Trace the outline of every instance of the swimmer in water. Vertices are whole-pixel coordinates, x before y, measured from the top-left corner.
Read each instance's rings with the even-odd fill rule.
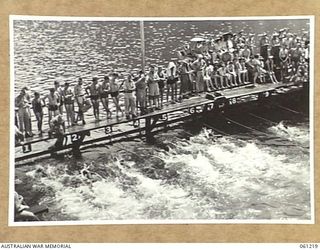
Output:
[[[94,165],[93,164],[92,162],[89,166],[85,165],[84,168],[84,170],[83,168],[80,172],[82,177],[86,180],[88,180],[92,182],[101,181],[103,180],[102,176],[97,173],[93,172],[89,170],[90,166]]]

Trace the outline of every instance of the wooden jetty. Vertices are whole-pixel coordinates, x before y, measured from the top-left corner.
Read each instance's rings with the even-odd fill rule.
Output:
[[[43,136],[35,136],[31,138],[26,138],[22,145],[16,145],[15,150],[15,162],[33,158],[54,153],[64,150],[72,150],[79,151],[81,146],[95,143],[103,141],[106,143],[111,143],[126,138],[145,137],[147,142],[151,141],[154,133],[171,128],[174,124],[178,124],[187,119],[204,114],[208,112],[222,112],[227,109],[239,106],[243,104],[265,101],[269,99],[287,95],[304,89],[304,84],[285,83],[273,84],[264,84],[241,86],[231,89],[220,90],[209,94],[205,93],[188,99],[184,99],[181,103],[169,104],[165,105],[163,109],[152,112],[129,120],[124,117],[115,118],[89,122],[85,125],[79,125],[67,128],[64,137],[64,144],[62,148],[49,149],[54,143],[56,139],[49,137],[48,133],[44,133]]]

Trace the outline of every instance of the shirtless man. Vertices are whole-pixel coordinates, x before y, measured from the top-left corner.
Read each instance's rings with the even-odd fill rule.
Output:
[[[75,99],[77,103],[78,107],[78,115],[76,120],[77,122],[80,118],[82,121],[83,126],[85,124],[86,124],[85,122],[83,110],[84,109],[85,99],[84,94],[85,96],[85,91],[82,85],[83,83],[83,81],[81,77],[79,77],[78,82],[79,83],[75,85],[74,89],[74,93]]]
[[[259,55],[255,55],[252,61],[251,60],[251,64],[253,68],[252,70],[253,74],[253,83],[254,85],[257,84],[257,78],[260,76],[259,71],[260,73],[261,63],[259,59],[260,56]]]
[[[60,86],[60,83],[58,81],[54,81],[54,88],[57,95],[58,93],[59,98],[59,102],[58,102],[59,104],[58,106],[59,112],[62,116],[63,114],[63,109],[64,101],[63,97],[64,93],[63,95],[63,90]]]
[[[111,118],[111,114],[112,114],[109,108],[109,101],[108,103],[110,88],[109,81],[109,77],[105,75],[103,83],[101,84],[100,93],[100,98],[104,108],[107,114],[107,118]]]
[[[74,94],[71,88],[70,89],[70,85],[67,81],[63,90],[64,98],[64,102],[66,111],[68,126],[74,126],[75,124],[74,107]]]
[[[60,96],[56,93],[55,88],[51,88],[49,94],[44,97],[43,101],[45,102],[45,99],[48,99],[48,120],[50,126],[50,122],[52,118],[52,117],[58,115],[59,111],[58,111],[60,103]]]
[[[119,103],[119,90],[122,85],[123,84],[119,85],[119,83],[117,81],[119,75],[116,73],[112,73],[109,78],[110,80],[110,93],[114,103],[116,107],[116,117],[120,116],[119,115],[119,110],[123,116],[124,112],[121,109]]]
[[[99,122],[99,107],[100,87],[98,83],[98,79],[97,77],[93,77],[92,82],[92,84],[85,89],[85,90],[87,94],[90,98],[92,103],[94,116],[97,122],[98,120]]]

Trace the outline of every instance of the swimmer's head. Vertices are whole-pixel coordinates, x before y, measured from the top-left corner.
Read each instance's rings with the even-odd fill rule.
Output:
[[[37,99],[40,95],[39,92],[34,92],[35,99],[36,97]]]

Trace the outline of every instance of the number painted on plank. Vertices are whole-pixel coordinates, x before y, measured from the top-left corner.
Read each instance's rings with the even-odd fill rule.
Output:
[[[189,109],[189,113],[192,114],[196,113],[195,112],[195,107],[190,107]]]
[[[109,134],[113,132],[112,126],[106,126],[105,129],[105,134]]]
[[[133,126],[136,127],[140,127],[140,119],[136,120],[133,121]]]
[[[32,151],[32,147],[31,144],[27,144],[22,146],[23,152],[23,153],[27,153]]]
[[[209,103],[209,105],[208,103],[206,109],[207,107],[207,111],[209,111],[213,110],[214,106],[214,104],[213,103]]]
[[[229,104],[232,105],[236,104],[237,103],[237,99],[236,98],[232,98],[229,100]]]
[[[80,137],[80,135],[78,134],[71,134],[71,140],[72,142],[77,141]]]
[[[165,121],[169,120],[168,119],[168,114],[162,114],[161,119]]]

